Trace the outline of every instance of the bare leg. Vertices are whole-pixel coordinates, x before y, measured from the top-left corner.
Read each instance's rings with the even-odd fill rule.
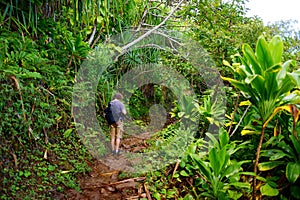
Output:
[[[116,140],[116,147],[115,148],[116,152],[119,152],[120,140],[122,139],[118,138]]]
[[[121,131],[120,124],[118,124],[118,127],[116,129],[116,141],[115,145],[116,143],[115,149],[117,153],[119,152],[120,142],[121,138],[120,140],[121,136]]]
[[[112,151],[116,150],[115,147],[115,137],[116,133],[115,135],[116,129],[116,128],[111,126],[110,128],[110,132],[111,138],[110,139],[111,145],[111,149]]]

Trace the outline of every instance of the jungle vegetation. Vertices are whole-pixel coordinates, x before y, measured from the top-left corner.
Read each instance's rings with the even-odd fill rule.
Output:
[[[149,124],[149,108],[154,104],[162,104],[167,113],[167,119],[163,129],[147,142],[153,149],[158,141],[169,143],[174,135],[185,134],[177,125],[188,120],[193,121],[195,116],[185,114],[186,109],[197,115],[197,127],[188,148],[178,161],[158,170],[145,172],[152,199],[300,199],[300,124],[299,120],[300,98],[300,73],[299,62],[300,32],[290,28],[292,21],[284,21],[271,25],[265,25],[259,17],[246,17],[245,0],[222,1],[218,0],[151,0],[147,1],[137,0],[19,0],[6,1],[0,0],[0,199],[51,199],[58,194],[62,194],[70,188],[80,191],[79,178],[85,176],[90,170],[89,163],[96,159],[83,143],[78,133],[72,112],[72,96],[77,74],[82,64],[94,50],[107,46],[112,51],[122,51],[122,46],[110,45],[110,40],[115,35],[121,35],[127,31],[150,31],[157,27],[168,40],[176,40],[174,32],[182,33],[200,45],[214,62],[214,66],[224,83],[209,87],[190,62],[172,51],[151,46],[129,50],[123,54],[101,75],[95,96],[98,124],[107,128],[103,111],[111,98],[113,89],[125,73],[144,63],[158,63],[170,66],[187,80],[195,93],[196,101],[188,108],[182,108],[169,89],[160,85],[150,84],[139,87],[128,101],[131,117],[140,127]],[[216,90],[222,91],[224,105],[213,95]],[[216,127],[217,132],[210,131],[209,127]],[[209,137],[209,142],[205,141],[203,137]]]

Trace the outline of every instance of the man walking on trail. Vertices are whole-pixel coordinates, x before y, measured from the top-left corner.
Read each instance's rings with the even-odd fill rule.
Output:
[[[121,101],[123,98],[122,94],[118,93],[117,93],[113,96],[113,100],[110,103],[111,109],[114,119],[115,123],[111,124],[110,125],[110,132],[111,140],[110,138],[112,151],[115,154],[119,154],[120,152],[120,143],[124,129],[123,131],[123,125],[122,120],[124,119],[122,118],[125,114],[126,116],[126,111],[124,105]]]

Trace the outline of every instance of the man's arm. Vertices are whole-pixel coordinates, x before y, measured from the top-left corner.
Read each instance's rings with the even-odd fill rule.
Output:
[[[126,108],[122,109],[122,111],[121,111],[123,115],[126,115],[127,113],[125,109]]]
[[[121,107],[121,111],[123,115],[126,115],[127,114],[124,104],[122,102]]]

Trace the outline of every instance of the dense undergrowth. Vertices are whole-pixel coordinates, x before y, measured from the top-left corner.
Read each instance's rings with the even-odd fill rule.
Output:
[[[28,37],[23,37],[16,33],[8,34],[8,32],[2,32],[0,36],[1,46],[1,74],[0,81],[1,101],[0,105],[1,113],[0,118],[1,124],[0,128],[1,146],[0,150],[1,158],[1,198],[23,198],[27,199],[38,198],[50,198],[58,192],[63,192],[65,188],[73,188],[80,189],[76,177],[80,174],[85,174],[89,169],[87,162],[91,158],[85,148],[81,143],[79,137],[74,133],[70,110],[73,75],[63,66],[66,62],[63,59],[64,55],[59,53],[58,49],[63,47],[59,43],[52,46],[40,41],[34,41]]]

